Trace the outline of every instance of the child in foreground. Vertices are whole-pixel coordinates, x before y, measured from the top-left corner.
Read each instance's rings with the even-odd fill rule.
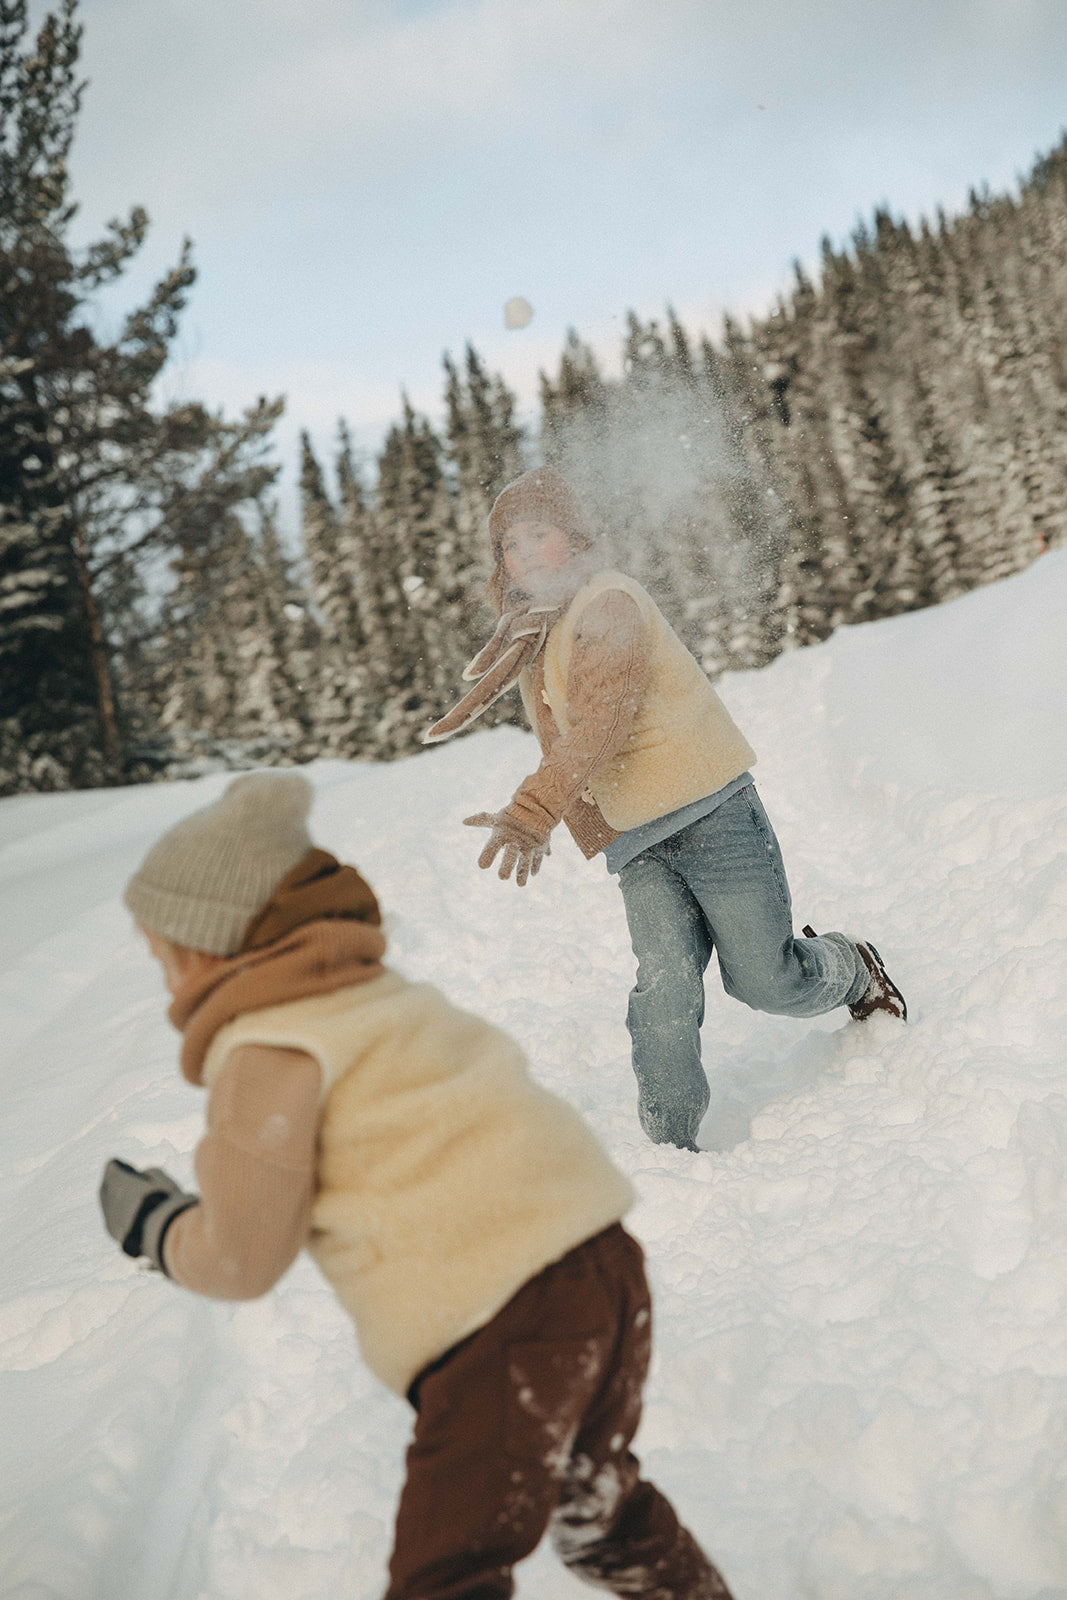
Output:
[[[516,682],[544,758],[499,812],[480,812],[465,822],[492,830],[478,863],[486,869],[502,851],[499,875],[523,885],[539,869],[554,828],[562,819],[588,859],[603,851],[609,872],[618,875],[638,970],[627,1014],[641,1125],[652,1141],[693,1149],[710,1097],[700,1049],[705,971],[715,950],[725,991],[758,1011],[810,1018],[844,1005],[858,1021],[880,1011],[904,1021],[907,1007],[873,944],[838,932],[794,934],[789,891],[778,841],[753,784],[754,752],[701,669],[641,585],[606,566],[572,487],[547,466],[527,473],[500,492],[489,516],[492,571],[487,593],[501,620],[491,640],[465,670],[476,686],[423,737],[430,744],[464,729]]]
[[[186,818],[159,840],[127,887],[125,900],[164,971],[186,1079],[208,1089],[206,1132],[194,1158],[200,1194],[185,1193],[163,1172],[109,1161],[99,1192],[107,1229],[124,1248],[193,1292],[236,1301],[266,1294],[306,1245],[352,1318],[367,1365],[417,1411],[399,1508],[386,1600],[501,1600],[513,1594],[512,1568],[548,1534],[573,1574],[614,1593],[649,1600],[730,1600],[725,1583],[630,1452],[651,1350],[650,1302],[640,1247],[620,1224],[634,1194],[574,1110],[530,1080],[521,1051],[505,1033],[382,965],[385,945],[376,898],[358,872],[313,845],[305,827],[313,791],[297,774],[255,774],[234,780],[219,800]]]

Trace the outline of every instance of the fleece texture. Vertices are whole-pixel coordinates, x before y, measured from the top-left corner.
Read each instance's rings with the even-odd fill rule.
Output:
[[[601,595],[618,590],[636,603],[644,625],[647,677],[626,736],[611,759],[602,759],[589,779],[589,789],[609,827],[622,832],[651,821],[720,789],[755,763],[756,756],[692,654],[684,646],[646,591],[628,576],[611,570],[600,572],[582,586],[548,636],[544,651],[544,691],[556,724],[564,738],[571,732],[572,718],[568,695],[572,659],[585,612]]]
[[[222,1300],[246,1300],[264,1295],[289,1268],[307,1241],[315,1188],[316,1145],[321,1096],[321,1074],[316,1061],[301,1052],[247,1044],[230,1052],[211,1085],[206,1114],[206,1129],[194,1157],[200,1201],[181,1213],[167,1229],[163,1245],[163,1266],[170,1277],[195,1293]]]
[[[579,1243],[623,1217],[634,1194],[575,1111],[532,1081],[517,1043],[492,1025],[455,1007],[434,988],[388,971],[368,982],[242,1014],[222,1028],[208,1047],[201,1077],[209,1089],[233,1050],[253,1043],[303,1052],[319,1064],[322,1096],[309,1249],[354,1321],[366,1363],[390,1388],[403,1395],[419,1370],[492,1318],[525,1281]]]

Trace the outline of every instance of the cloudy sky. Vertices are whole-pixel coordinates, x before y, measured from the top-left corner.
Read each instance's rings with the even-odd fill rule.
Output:
[[[570,324],[613,361],[627,307],[650,317],[672,302],[689,328],[716,332],[722,310],[762,310],[789,281],[794,256],[814,266],[823,233],[839,242],[880,201],[910,218],[964,203],[970,185],[1005,188],[1067,128],[1067,7],[1062,0],[661,0],[135,0],[81,0],[87,93],[72,165],[81,239],[135,202],[146,206],[154,226],[136,271],[98,308],[105,327],[175,259],[184,233],[193,237],[199,277],[165,389],[238,409],[262,393],[286,393],[290,411],[278,439],[290,465],[301,425],[327,450],[341,413],[371,456],[407,390],[417,407],[440,413],[442,353],[473,341],[533,414],[538,366],[553,365]],[[536,309],[524,331],[504,330],[503,303],[521,293]],[[291,469],[282,502],[291,518]]]

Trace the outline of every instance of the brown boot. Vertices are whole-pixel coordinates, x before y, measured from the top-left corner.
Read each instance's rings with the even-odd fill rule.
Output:
[[[865,994],[848,1009],[855,1020],[864,1020],[878,1010],[904,1021],[907,1019],[907,1007],[902,994],[890,978],[876,948],[869,941],[857,942],[856,947],[871,975],[871,982]]]
[[[890,978],[875,946],[869,941],[853,941],[870,975],[870,984],[862,997],[847,1008],[854,1020],[864,1020],[876,1012],[884,1012],[902,1021],[907,1020],[907,1006],[900,991]],[[802,930],[806,938],[817,937],[815,931],[806,924]]]

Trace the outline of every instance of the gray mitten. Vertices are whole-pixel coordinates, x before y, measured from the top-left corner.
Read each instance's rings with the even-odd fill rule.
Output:
[[[498,853],[504,850],[497,876],[508,880],[514,868],[517,886],[524,887],[529,877],[537,874],[545,856],[551,853],[548,835],[521,821],[506,809],[497,813],[480,813],[464,818],[464,825],[492,828],[490,839],[480,854],[478,863],[481,868],[490,868]]]
[[[185,1192],[161,1169],[152,1168],[141,1171],[118,1159],[111,1159],[106,1166],[98,1194],[107,1230],[129,1256],[145,1256],[155,1268],[166,1274],[162,1251],[165,1234],[170,1225],[180,1213],[199,1202],[199,1197]]]

